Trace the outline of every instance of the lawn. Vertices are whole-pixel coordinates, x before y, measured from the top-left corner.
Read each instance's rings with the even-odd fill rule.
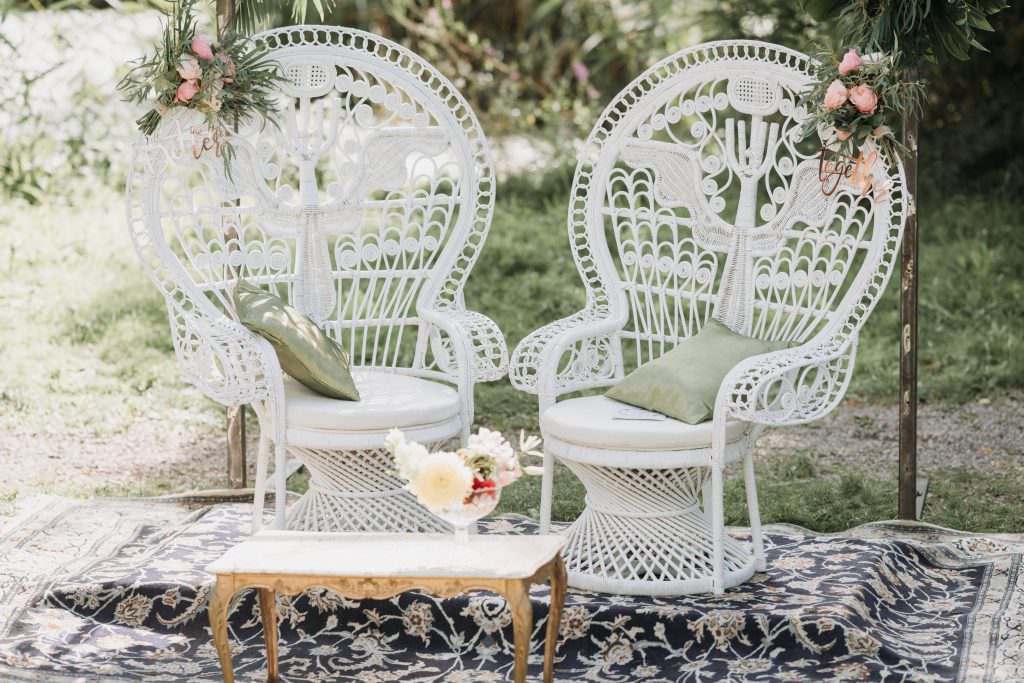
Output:
[[[178,380],[162,302],[138,266],[130,244],[119,190],[92,185],[76,188],[74,205],[1,206],[0,223],[8,249],[0,257],[0,347],[4,362],[0,377],[0,426],[45,437],[57,433],[117,434],[142,417],[221,430],[223,411]],[[925,400],[957,402],[1019,389],[1024,383],[1024,363],[1019,347],[1024,334],[1023,245],[1016,237],[1022,227],[1022,202],[1008,198],[926,197],[922,200],[921,329],[922,396]],[[540,177],[516,178],[501,185],[491,236],[466,290],[467,305],[495,318],[511,346],[537,326],[579,309],[583,294],[572,261],[565,229],[569,174],[554,170]],[[895,475],[835,466],[821,467],[801,455],[760,466],[759,475],[764,520],[796,523],[820,530],[835,530],[894,515]],[[1024,518],[1024,483],[1018,478],[979,478],[955,469],[933,478],[927,521],[969,529],[1012,530],[1011,521]],[[898,309],[893,285],[865,329],[850,396],[856,400],[892,402],[896,391]],[[478,387],[477,421],[510,432],[537,429],[536,402],[503,381]],[[582,507],[582,489],[567,471],[559,470],[555,516],[569,519]],[[502,509],[536,514],[538,481],[530,480],[507,493]],[[727,487],[731,523],[743,523],[741,487],[735,479]],[[137,488],[117,491],[122,494],[153,492],[152,482],[140,481]],[[0,498],[18,494],[0,480]]]

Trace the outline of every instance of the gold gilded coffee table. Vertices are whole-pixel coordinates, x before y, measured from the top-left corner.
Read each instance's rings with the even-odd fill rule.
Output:
[[[275,594],[296,595],[314,587],[326,588],[350,599],[386,599],[406,591],[419,589],[445,598],[473,590],[493,591],[507,598],[512,614],[514,638],[514,683],[526,683],[533,615],[529,595],[530,585],[550,580],[551,594],[544,655],[544,683],[552,683],[555,650],[566,587],[565,569],[560,555],[565,539],[556,535],[518,536],[496,535],[474,535],[465,543],[457,543],[451,534],[373,534],[269,531],[262,531],[236,546],[206,569],[217,578],[210,600],[209,617],[225,683],[233,683],[234,675],[228,640],[227,619],[230,600],[237,592],[249,588],[257,588],[266,642],[269,682],[278,682],[277,633]]]

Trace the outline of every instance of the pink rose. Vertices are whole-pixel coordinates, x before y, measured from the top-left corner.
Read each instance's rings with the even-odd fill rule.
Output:
[[[838,67],[838,70],[841,75],[846,75],[852,72],[860,69],[862,65],[862,61],[856,50],[851,48],[844,56]]]
[[[208,61],[212,61],[214,57],[211,45],[209,40],[202,36],[196,36],[192,41],[190,47],[191,51],[201,58]]]
[[[198,83],[193,80],[181,82],[178,88],[173,102],[181,102],[186,103],[192,100],[195,96],[199,89]]]
[[[850,91],[849,98],[860,113],[871,114],[875,112],[878,104],[878,99],[876,94],[870,86],[862,85],[854,87]]]
[[[202,69],[197,59],[192,55],[186,54],[182,54],[179,61],[179,65],[176,70],[183,80],[197,80],[202,78]]]
[[[845,86],[839,79],[835,79],[829,86],[824,97],[824,105],[827,110],[832,111],[836,110],[842,107],[845,103],[849,94],[848,90]]]

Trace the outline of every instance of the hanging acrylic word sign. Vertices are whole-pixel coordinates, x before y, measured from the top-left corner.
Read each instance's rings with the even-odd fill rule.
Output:
[[[847,155],[823,146],[819,152],[818,178],[824,195],[829,197],[836,192],[841,184],[845,181],[862,196],[867,196],[870,192],[875,203],[887,199],[890,181],[883,175],[876,174],[878,159],[877,150],[866,151],[862,149],[856,157]]]
[[[218,128],[210,129],[206,118],[201,112],[181,107],[168,110],[158,127],[149,138],[149,164],[160,164],[170,161],[180,162],[190,160],[213,160],[222,158],[224,143],[222,139],[222,131]]]

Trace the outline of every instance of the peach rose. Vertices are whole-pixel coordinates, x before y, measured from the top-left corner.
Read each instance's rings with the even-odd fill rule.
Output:
[[[208,61],[212,61],[214,57],[210,41],[206,38],[202,36],[196,36],[191,42],[190,47],[191,51],[201,58]]]
[[[182,54],[180,58],[177,70],[182,79],[186,81],[191,80],[197,80],[202,78],[202,70],[198,60],[192,55],[186,54]]]
[[[849,94],[848,90],[845,86],[839,79],[835,79],[829,86],[824,97],[824,105],[827,110],[832,111],[836,110],[842,107],[845,103]]]
[[[192,100],[195,96],[199,89],[197,82],[192,80],[181,82],[178,88],[174,100],[174,101],[186,103]]]
[[[861,85],[851,89],[849,95],[850,100],[860,113],[871,114],[877,110],[878,100],[876,93],[869,86]]]
[[[851,136],[850,132],[842,130],[836,131],[836,136],[839,141],[845,141]]]
[[[860,69],[862,65],[862,60],[856,51],[857,50],[851,48],[844,56],[838,67],[838,70],[841,75],[846,75]]]

